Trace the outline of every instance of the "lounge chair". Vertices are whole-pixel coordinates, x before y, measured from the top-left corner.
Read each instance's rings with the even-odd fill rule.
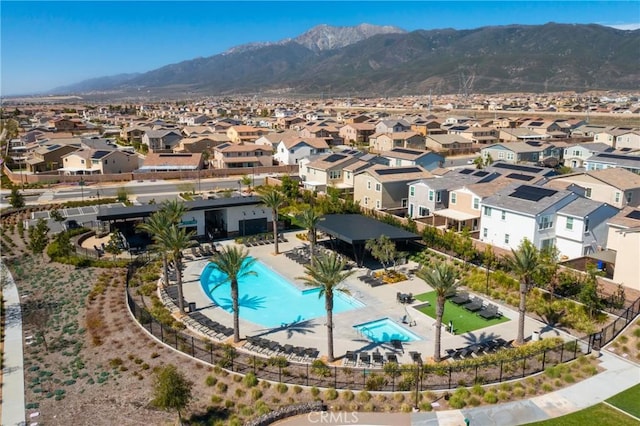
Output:
[[[421,353],[413,351],[412,350],[409,354],[413,362],[417,364],[422,364],[422,357]]]
[[[384,363],[384,358],[382,354],[377,351],[376,351],[372,353],[373,364],[381,367]]]
[[[397,356],[395,353],[390,352],[386,353],[387,362],[392,362],[397,364],[398,362]]]
[[[452,303],[459,305],[462,305],[467,303],[470,301],[469,294],[466,292],[460,292],[450,299]]]
[[[393,339],[395,340],[391,340],[390,342],[394,350],[398,350],[402,353],[404,353],[404,351],[402,341]]]
[[[355,366],[357,363],[357,355],[355,352],[351,351],[347,351],[345,355],[344,362],[344,366]]]
[[[306,357],[310,360],[315,360],[318,356],[320,352],[319,351],[317,348],[307,348],[305,352],[306,353]]]
[[[369,366],[371,362],[371,357],[369,353],[367,352],[361,352],[359,355],[359,359],[360,365],[367,366]]]
[[[490,304],[489,306],[485,308],[478,312],[478,315],[482,317],[482,318],[489,319],[495,318],[500,316],[500,314],[496,305]]]
[[[475,312],[480,311],[483,307],[483,302],[481,298],[475,297],[472,301],[464,305],[465,309],[471,312]]]

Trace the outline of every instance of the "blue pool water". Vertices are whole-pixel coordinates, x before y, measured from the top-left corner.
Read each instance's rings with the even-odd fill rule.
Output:
[[[324,317],[326,313],[324,297],[319,298],[319,288],[310,288],[301,291],[291,284],[284,278],[261,262],[256,261],[251,268],[258,276],[249,276],[239,280],[239,312],[242,319],[267,327],[278,327],[284,324],[300,323],[313,318]],[[228,312],[232,313],[232,302],[229,283],[225,283],[213,290],[216,285],[227,277],[212,264],[208,264],[202,272],[200,280],[205,294],[217,304]],[[334,306],[333,313],[339,313],[354,309],[364,307],[362,303],[351,297],[341,292],[335,292],[334,297]]]
[[[421,338],[405,328],[397,324],[388,318],[385,318],[373,321],[352,326],[371,341],[379,343],[384,342],[389,342],[392,340],[397,340],[407,342],[421,340]]]

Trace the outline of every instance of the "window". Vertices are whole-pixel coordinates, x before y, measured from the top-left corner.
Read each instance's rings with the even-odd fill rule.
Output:
[[[415,196],[415,188],[412,184],[409,188],[409,195],[411,196]]]
[[[419,215],[420,217],[424,217],[429,215],[429,209],[422,206],[419,206]]]
[[[625,195],[626,201],[627,203],[631,203],[632,201],[632,192],[627,192]]]
[[[368,205],[369,197],[364,197],[364,205]]]
[[[402,166],[402,160],[400,159],[396,159],[395,162],[395,166]]]
[[[329,178],[332,179],[339,179],[341,176],[341,171],[339,170],[329,171]]]
[[[507,154],[507,159],[510,160],[514,160],[515,156],[514,158],[514,153],[510,152],[508,153]]]
[[[568,230],[572,230],[573,228],[573,218],[569,217],[567,217],[566,220],[566,229]]]
[[[585,193],[585,197],[590,198],[591,198],[592,189],[590,188],[586,188]]]
[[[504,242],[505,244],[509,244],[510,235],[509,234],[505,234],[504,237]]]
[[[546,250],[550,249],[554,247],[554,239],[552,238],[548,238],[550,239],[545,239],[541,241],[541,250]]]
[[[381,208],[381,202],[380,200],[376,200],[376,208],[379,209]]]
[[[488,234],[488,230],[487,228],[483,228],[483,238],[487,238]]]
[[[491,217],[491,213],[492,209],[490,207],[486,207],[485,205],[484,210],[484,216]]]
[[[543,216],[540,218],[539,229],[539,230],[543,230],[551,228],[553,225],[553,220],[552,216],[546,215],[548,216]]]
[[[346,178],[349,179],[351,178],[351,174],[350,172],[346,172]]]
[[[376,191],[379,192],[381,191],[381,185],[380,183],[376,183],[375,188]]]
[[[439,203],[441,202],[441,192],[437,192],[436,195],[436,202]]]
[[[505,155],[505,153],[503,152],[499,152],[498,154],[498,158],[500,159],[504,159]]]
[[[503,220],[503,222],[506,218],[506,211],[502,210],[504,211],[501,211],[501,220]]]
[[[621,198],[621,193],[617,191],[615,193],[615,203],[619,203]]]
[[[434,192],[433,190],[429,190],[428,199],[429,201],[433,201],[434,199]]]
[[[371,182],[369,179],[367,182],[367,189],[370,190],[371,188]]]
[[[474,197],[473,200],[473,209],[478,210],[479,210],[479,203],[480,199],[476,197]]]
[[[451,192],[451,204],[456,204],[457,200],[457,195],[454,191],[452,194]]]
[[[585,218],[584,225],[584,233],[588,233],[589,231],[589,219],[587,218]]]
[[[405,208],[406,208],[408,204],[408,200],[406,199],[402,199],[401,202],[402,207]]]

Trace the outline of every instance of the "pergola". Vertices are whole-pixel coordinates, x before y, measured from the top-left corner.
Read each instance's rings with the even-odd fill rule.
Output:
[[[422,237],[418,235],[400,228],[363,215],[353,214],[332,214],[323,216],[318,223],[317,230],[329,235],[333,239],[338,239],[352,246],[355,260],[358,266],[362,266],[365,252],[365,245],[367,240],[378,238],[383,235],[395,242],[399,241],[406,242],[413,240],[418,240]]]

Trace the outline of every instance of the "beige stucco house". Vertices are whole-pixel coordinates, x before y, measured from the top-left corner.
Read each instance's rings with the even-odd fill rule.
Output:
[[[113,174],[128,173],[132,172],[138,168],[140,163],[139,158],[136,154],[126,152],[118,150],[110,150],[112,151],[89,149],[80,149],[69,154],[65,155],[62,159],[63,166],[60,170],[69,175],[100,174]]]
[[[616,256],[613,280],[618,283],[636,290],[640,292],[640,209],[627,207],[608,221],[609,229],[607,240],[607,248],[616,251]]]
[[[619,209],[627,206],[631,206],[635,207],[640,206],[640,175],[621,168],[607,168],[609,169],[595,170],[586,172],[560,176],[552,178],[551,181],[577,185],[585,189],[585,196],[593,200],[607,203]]]
[[[251,143],[224,143],[213,148],[214,154],[211,162],[214,168],[234,168],[251,167],[270,166],[273,164],[271,148],[265,145],[258,145]]]
[[[359,202],[364,208],[381,210],[407,208],[408,206],[408,184],[409,182],[432,177],[431,173],[418,166],[400,167],[374,166],[366,169],[354,177],[354,200]]]
[[[413,131],[401,131],[403,132],[383,133],[377,133],[370,136],[369,141],[369,145],[372,152],[380,152],[392,150],[394,148],[409,148],[423,150],[425,149],[425,141],[423,136]]]

